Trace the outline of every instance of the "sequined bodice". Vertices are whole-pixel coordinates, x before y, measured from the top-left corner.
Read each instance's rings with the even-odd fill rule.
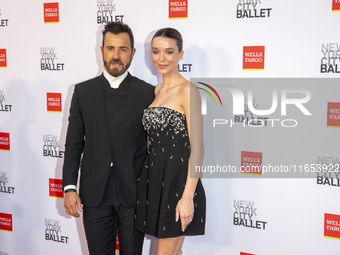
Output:
[[[169,108],[163,107],[151,107],[144,110],[142,121],[144,128],[147,132],[149,137],[149,145],[154,147],[159,145],[160,146],[174,146],[184,143],[186,147],[189,141],[188,136],[186,118],[185,114],[181,113]]]

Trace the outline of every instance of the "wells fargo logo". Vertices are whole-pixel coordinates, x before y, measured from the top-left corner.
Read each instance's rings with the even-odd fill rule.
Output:
[[[243,70],[264,70],[265,50],[265,46],[244,46],[243,49]]]
[[[340,102],[328,102],[327,113],[327,127],[336,128],[340,128]]]
[[[1,150],[6,151],[10,151],[10,134],[8,133],[0,132],[0,152]]]
[[[340,240],[340,215],[330,214],[325,213],[324,218],[324,237],[334,239]]]
[[[12,226],[12,215],[10,214],[0,213],[0,231],[6,231],[11,232],[13,231]]]
[[[49,182],[49,195],[50,197],[59,198],[64,198],[64,193],[62,187],[62,180],[60,179],[51,179],[50,177]]]
[[[241,151],[241,173],[243,174],[262,175],[262,153],[258,152],[255,152]]]
[[[44,23],[46,24],[55,23],[59,23],[59,9],[58,2],[54,2],[56,3],[44,3]]]
[[[62,111],[62,98],[61,93],[47,93],[47,111],[50,112],[56,112],[61,113]]]
[[[175,0],[169,0],[169,19],[184,19],[188,18],[188,0],[181,1]]]
[[[331,0],[333,1],[332,6],[332,11],[335,12],[340,12],[340,0]]]
[[[0,68],[7,68],[7,60],[6,49],[0,49]]]
[[[119,238],[118,233],[117,231],[116,240],[116,251],[119,251]]]

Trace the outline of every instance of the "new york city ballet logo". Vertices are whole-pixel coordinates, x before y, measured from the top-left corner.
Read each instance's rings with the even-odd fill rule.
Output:
[[[340,215],[325,213],[324,216],[324,237],[333,239],[340,240]]]
[[[188,18],[188,0],[181,1],[175,0],[169,0],[169,19],[184,19]]]
[[[243,70],[264,70],[265,50],[265,46],[244,46],[243,49]]]
[[[46,134],[48,135],[43,135],[43,144],[44,142],[43,149],[43,156],[46,157],[63,158],[64,152],[65,151],[59,151],[59,146],[60,148],[58,136],[56,135],[50,135]]]
[[[60,113],[62,112],[62,97],[61,93],[47,93],[47,112],[51,112]]]
[[[9,105],[5,104],[6,98],[5,100],[5,95],[3,90],[0,90],[0,112],[11,112],[12,106],[13,105]]]
[[[7,58],[6,49],[0,49],[0,68],[7,68]]]
[[[178,64],[178,68],[179,72],[191,72],[192,70],[192,68],[193,64]]]
[[[124,15],[114,15],[114,12],[116,12],[116,4],[113,3],[113,0],[96,0],[97,4],[97,24],[103,24],[111,22],[123,22]]]
[[[233,214],[233,224],[236,226],[265,230],[266,229],[267,221],[257,220],[257,211],[256,213],[257,208],[254,207],[254,202],[242,200],[235,200],[234,198],[234,208],[235,210]]]
[[[332,11],[335,12],[340,12],[340,0],[332,0]]]
[[[64,71],[64,63],[57,63],[58,58],[57,57],[57,53],[54,47],[44,47],[40,48],[40,56],[41,54],[40,66],[41,70],[50,71]]]
[[[14,189],[14,187],[10,187],[7,185],[8,181],[8,177],[6,177],[6,172],[0,172],[0,191],[1,193],[14,194],[15,187]]]
[[[2,11],[0,8],[0,28],[3,27],[7,27],[8,25],[9,20],[7,19],[3,19],[2,16]],[[0,254],[1,255],[1,252]]]
[[[61,227],[59,223],[59,220],[49,219],[45,219],[45,223],[46,227],[45,232],[45,240],[53,241],[56,242],[68,244],[68,239],[69,237],[61,235]]]
[[[58,2],[53,2],[55,3],[45,3],[43,4],[44,12],[44,23],[47,24],[59,23],[59,6]]]
[[[49,196],[55,198],[64,198],[64,193],[62,187],[62,180],[60,179],[54,179],[50,178],[49,181]]]
[[[12,232],[13,230],[12,216],[11,214],[1,213],[0,214],[0,231],[5,231]]]
[[[237,5],[236,15],[237,19],[246,18],[269,18],[271,14],[272,8],[261,8],[260,4],[262,4],[260,0],[239,0],[239,2]]]
[[[327,113],[327,127],[332,128],[340,128],[340,102],[328,102]]]
[[[333,157],[329,156],[318,156],[317,160],[317,164],[310,165],[310,170],[316,172],[317,176],[317,185],[331,186],[340,188],[340,158]]]
[[[320,73],[336,73],[340,74],[340,43],[327,43],[321,45],[322,58],[321,59]]]
[[[1,132],[0,133],[0,151],[10,151],[10,135],[9,133]]]
[[[240,124],[245,123],[249,124],[246,126],[263,126],[263,125],[267,126],[268,122],[266,120],[270,118],[266,117],[255,116],[253,112],[251,112],[248,106],[248,102],[247,98],[245,98],[244,103],[244,114],[242,115],[234,115],[234,122]],[[252,104],[255,107],[253,108],[258,110],[258,103],[256,102],[256,98],[254,98]]]

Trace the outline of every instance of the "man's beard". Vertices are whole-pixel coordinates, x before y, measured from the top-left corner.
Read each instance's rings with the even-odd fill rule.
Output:
[[[117,77],[125,73],[128,68],[130,67],[132,58],[131,60],[130,58],[130,62],[128,62],[125,66],[123,63],[120,59],[111,59],[108,64],[104,59],[104,64],[108,73],[112,76],[115,77]],[[111,64],[114,63],[121,64],[122,68],[120,71],[116,68],[111,68]]]

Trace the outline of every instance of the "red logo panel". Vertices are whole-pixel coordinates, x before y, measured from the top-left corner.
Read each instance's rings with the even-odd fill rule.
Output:
[[[241,151],[241,173],[243,174],[262,175],[262,153],[258,152],[255,152]]]
[[[340,102],[328,102],[327,115],[327,127],[329,127],[340,128]]]
[[[7,58],[6,49],[0,49],[0,68],[6,68],[7,66]]]
[[[265,46],[244,46],[243,49],[243,70],[264,70],[265,50]]]
[[[169,0],[169,19],[186,19],[188,16],[188,0],[181,1],[175,0]]]
[[[49,182],[49,195],[50,197],[59,198],[64,198],[64,193],[62,187],[62,180],[60,179],[51,179],[50,177]]]
[[[7,133],[0,132],[0,150],[6,151],[10,151],[10,135],[11,134]]]
[[[119,240],[118,233],[117,231],[116,242],[116,251],[119,251]]]
[[[324,218],[324,237],[329,238],[336,239],[340,240],[340,215],[330,214],[325,213]]]
[[[333,0],[332,7],[332,11],[335,12],[340,12],[340,0]]]
[[[240,255],[256,255],[254,254],[253,254],[241,252]]]
[[[0,213],[0,230],[3,231],[7,231],[12,232],[12,215],[10,214]]]
[[[62,98],[61,93],[47,93],[47,111],[50,112],[62,112]]]
[[[59,23],[59,9],[58,2],[54,2],[56,3],[44,3],[44,23]]]

